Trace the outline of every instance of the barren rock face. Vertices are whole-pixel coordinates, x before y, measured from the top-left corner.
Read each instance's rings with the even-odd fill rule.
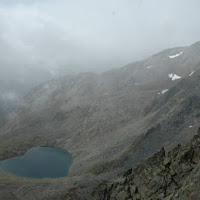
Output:
[[[130,169],[121,176],[116,180],[105,185],[100,186],[101,189],[97,188],[93,195],[95,199],[110,200],[116,200],[118,199],[123,200],[130,199],[134,200],[139,199],[147,200],[154,199],[160,200],[161,199],[169,200],[176,199],[200,199],[200,194],[198,188],[200,175],[199,171],[200,167],[200,128],[197,134],[188,145],[184,146],[179,145],[167,154],[165,154],[165,150],[161,149],[160,151],[140,165],[139,165],[134,169]]]

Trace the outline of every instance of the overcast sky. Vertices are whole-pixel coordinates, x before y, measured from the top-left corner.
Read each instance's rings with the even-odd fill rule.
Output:
[[[100,71],[115,67],[119,67],[131,62],[142,59],[152,54],[169,47],[188,45],[200,40],[200,16],[199,12],[200,4],[200,0],[96,0],[0,0],[0,64],[1,76],[15,78],[19,75],[30,69],[35,69],[48,70],[53,75],[58,67],[65,67],[69,72],[78,71]]]

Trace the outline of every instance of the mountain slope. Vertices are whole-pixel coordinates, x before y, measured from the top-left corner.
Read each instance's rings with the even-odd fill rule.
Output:
[[[97,188],[93,195],[93,199],[110,200],[108,199],[117,200],[124,200],[128,199],[133,200],[148,200],[152,199],[159,200],[163,199],[164,200],[196,200],[200,198],[199,188],[200,172],[200,163],[199,165],[200,157],[200,128],[198,131],[198,135],[195,136],[190,143],[185,146],[179,145],[167,154],[165,152],[164,148],[163,148],[153,156],[145,161],[145,162],[137,166],[137,168],[133,169],[132,168],[125,172],[114,181],[106,184],[102,184],[101,186]]]
[[[85,73],[73,76],[68,76],[49,81],[37,87],[25,97],[25,103],[18,108],[15,112],[16,114],[14,118],[7,121],[0,129],[0,159],[4,159],[10,157],[22,154],[31,147],[45,145],[57,146],[65,149],[73,154],[74,162],[68,175],[73,179],[68,185],[68,189],[57,192],[63,195],[72,187],[80,188],[81,183],[83,188],[82,192],[88,193],[99,181],[106,180],[124,170],[137,165],[163,146],[170,149],[182,140],[181,142],[185,142],[189,140],[197,129],[199,123],[200,111],[199,105],[200,101],[200,86],[199,82],[200,74],[199,70],[200,66],[200,44],[199,42],[187,47],[180,47],[166,50],[142,61],[133,63],[119,69],[112,70],[101,74]],[[15,193],[23,200],[23,195],[16,188]],[[48,186],[49,180],[45,183],[48,191],[52,186]],[[44,189],[43,187],[38,189],[36,193]],[[59,181],[55,185],[60,184],[64,184]],[[12,178],[8,183],[12,184]],[[89,180],[90,186],[87,185]],[[36,184],[31,182],[30,185]]]

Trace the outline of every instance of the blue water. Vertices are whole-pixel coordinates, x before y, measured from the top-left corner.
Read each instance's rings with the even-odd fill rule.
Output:
[[[23,155],[24,156],[11,158],[0,162],[0,168],[4,170],[14,174],[18,176],[24,177],[39,178],[53,178],[64,177],[68,175],[68,171],[72,163],[73,159],[72,160],[72,155],[63,149],[52,147],[37,147],[29,150]]]

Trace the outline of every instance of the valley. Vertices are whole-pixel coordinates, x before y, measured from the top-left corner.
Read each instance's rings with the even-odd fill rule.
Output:
[[[193,138],[199,128],[200,116],[200,41],[190,46],[167,49],[144,60],[128,64],[121,68],[108,71],[101,74],[89,73],[83,73],[76,75],[70,75],[50,80],[36,87],[25,96],[22,104],[12,111],[13,118],[6,117],[3,124],[0,128],[0,160],[23,155],[31,148],[41,146],[50,146],[62,148],[71,153],[73,157],[73,162],[67,178],[34,180],[27,178],[16,177],[6,172],[0,171],[0,198],[5,200],[48,199],[93,199],[92,194],[99,184],[115,178],[119,174],[129,169],[137,166],[163,147],[168,152],[180,143],[185,144]]]

